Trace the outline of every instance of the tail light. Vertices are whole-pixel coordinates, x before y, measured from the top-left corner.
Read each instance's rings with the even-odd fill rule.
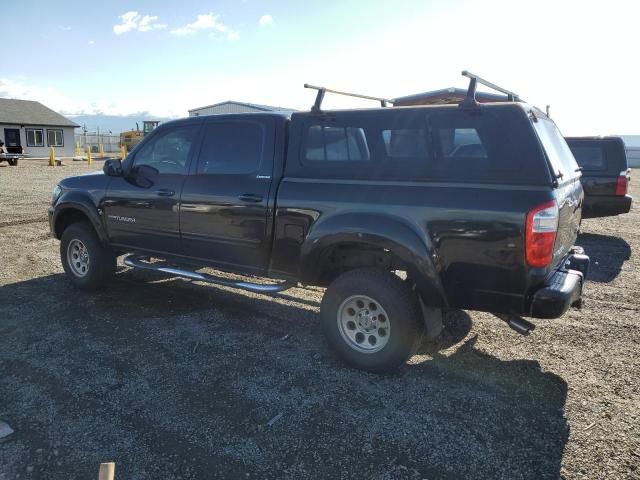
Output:
[[[615,194],[617,196],[624,196],[627,194],[628,182],[627,175],[627,171],[621,171],[617,179]]]
[[[554,200],[545,203],[534,208],[528,212],[526,220],[525,245],[526,258],[527,264],[531,267],[539,268],[548,266],[552,262],[553,256],[553,251],[558,228],[559,211],[556,201]]]

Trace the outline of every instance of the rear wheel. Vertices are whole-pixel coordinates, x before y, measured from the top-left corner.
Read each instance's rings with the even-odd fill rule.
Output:
[[[9,159],[8,162],[10,166],[17,166],[18,164],[18,159]]]
[[[373,372],[388,372],[399,368],[412,354],[415,346],[422,336],[423,328],[418,301],[408,285],[395,275],[385,271],[369,270],[355,270],[341,275],[327,288],[321,307],[321,319],[325,334],[331,346],[345,362],[357,368]]]
[[[60,245],[60,254],[63,267],[68,278],[76,288],[88,290],[98,289],[105,283],[114,272],[116,267],[116,257],[114,253],[102,245],[95,231],[88,222],[78,222],[71,225],[63,232]]]

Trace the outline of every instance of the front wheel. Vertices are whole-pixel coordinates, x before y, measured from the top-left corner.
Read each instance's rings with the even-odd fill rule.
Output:
[[[77,288],[87,290],[93,290],[102,286],[114,272],[116,267],[116,257],[109,249],[102,245],[95,231],[88,222],[79,222],[71,225],[63,232],[60,245],[60,255],[64,270],[71,283]]]
[[[394,274],[388,272],[375,270],[354,270],[341,275],[327,288],[321,306],[321,320],[325,334],[331,346],[345,362],[357,368],[377,373],[393,371],[402,365],[412,354],[415,346],[422,336],[423,328],[418,300],[407,284]]]

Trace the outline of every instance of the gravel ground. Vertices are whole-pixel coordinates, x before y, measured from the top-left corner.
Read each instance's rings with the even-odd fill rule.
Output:
[[[554,321],[537,321],[538,327],[530,337],[520,337],[489,314],[459,311],[448,314],[445,333],[437,346],[426,344],[398,375],[377,376],[346,368],[332,356],[321,334],[317,318],[321,289],[296,288],[274,298],[121,268],[111,286],[97,295],[74,291],[62,275],[57,242],[49,237],[45,214],[52,188],[59,178],[92,170],[83,161],[52,168],[39,161],[22,161],[19,167],[0,166],[0,416],[16,431],[0,442],[0,478],[96,478],[99,462],[115,461],[118,479],[171,478],[306,478],[439,479],[484,478],[521,479],[568,478],[611,479],[640,478],[640,448],[639,271],[637,252],[640,244],[638,208],[626,216],[584,221],[580,243],[592,258],[592,276],[585,288],[585,307]],[[638,181],[631,184],[638,197]]]

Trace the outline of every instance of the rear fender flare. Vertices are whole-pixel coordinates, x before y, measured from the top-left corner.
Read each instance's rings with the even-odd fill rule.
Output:
[[[317,222],[306,237],[301,249],[300,278],[311,283],[316,281],[329,252],[333,247],[341,245],[360,245],[386,249],[406,264],[409,275],[415,280],[416,286],[424,301],[431,306],[446,307],[448,303],[439,275],[434,265],[435,252],[427,234],[419,231],[408,224],[404,219],[376,214],[348,213]]]

